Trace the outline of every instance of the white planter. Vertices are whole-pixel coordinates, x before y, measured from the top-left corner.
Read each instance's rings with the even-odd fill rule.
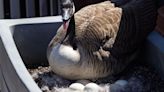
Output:
[[[33,67],[41,64],[46,65],[47,63],[46,55],[46,51],[48,44],[54,35],[55,35],[56,31],[61,24],[62,20],[61,16],[55,16],[53,17],[46,17],[34,18],[20,19],[0,20],[0,88],[1,92],[41,92],[40,88],[36,84],[27,70],[26,67]],[[26,64],[27,66],[24,65]]]

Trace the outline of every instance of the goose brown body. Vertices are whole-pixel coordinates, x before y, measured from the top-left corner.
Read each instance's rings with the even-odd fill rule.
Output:
[[[128,21],[123,15],[124,8],[117,7],[116,8],[114,4],[109,1],[104,2],[87,6],[76,12],[74,16],[75,22],[75,30],[70,30],[70,33],[65,37],[66,33],[63,29],[62,25],[58,30],[56,35],[52,40],[49,45],[47,53],[47,57],[50,65],[53,71],[57,74],[68,79],[93,79],[97,78],[106,77],[106,76],[116,74],[123,70],[129,62],[133,60],[133,59],[136,55],[136,53],[130,53],[130,55],[126,56],[126,59],[120,60],[121,58],[117,57],[117,54],[113,53],[114,51],[118,51],[122,43],[124,44],[123,48],[130,46],[128,45],[130,44],[126,45],[124,39],[120,43],[120,38],[116,36],[118,36],[122,37],[120,32],[119,32],[122,27],[120,27]],[[147,32],[144,36],[140,42],[144,41],[143,40],[149,32]],[[129,28],[127,28],[127,31],[129,31]],[[136,27],[136,25],[133,26]],[[151,0],[146,0],[149,1]]]

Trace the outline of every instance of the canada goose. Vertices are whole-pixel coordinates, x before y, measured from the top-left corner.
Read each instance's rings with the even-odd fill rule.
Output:
[[[64,31],[62,26],[58,29],[57,33],[50,43],[47,52],[47,57],[50,65],[53,71],[57,74],[65,78],[74,80],[79,79],[92,79],[105,77],[109,75],[113,75],[117,74],[123,70],[129,63],[134,60],[140,47],[141,47],[143,42],[147,36],[153,29],[155,25],[156,17],[156,7],[153,0],[132,0],[124,5],[119,7],[115,7],[114,3],[107,1],[87,6],[83,8],[74,14],[75,23],[74,28],[69,29],[69,27],[67,31]],[[69,33],[66,32],[70,31]]]

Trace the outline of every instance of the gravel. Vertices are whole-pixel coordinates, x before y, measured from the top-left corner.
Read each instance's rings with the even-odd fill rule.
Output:
[[[132,64],[132,66],[126,69],[125,70],[125,71],[120,74],[116,76],[112,76],[96,80],[89,80],[96,83],[102,86],[105,85],[109,85],[110,87],[110,92],[164,92],[164,80],[162,80],[159,76],[152,68],[145,66],[133,66]],[[68,92],[62,90],[67,90],[68,86],[77,81],[74,81],[68,80],[56,75],[56,74],[51,71],[50,67],[41,67],[41,66],[35,69],[28,69],[28,70],[35,81],[41,89],[44,92]]]

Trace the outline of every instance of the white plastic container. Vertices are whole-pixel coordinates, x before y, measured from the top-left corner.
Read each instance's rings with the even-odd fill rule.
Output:
[[[58,28],[61,24],[62,20],[61,16],[55,16],[51,17],[46,17],[34,18],[20,19],[0,20],[0,92],[41,92],[40,88],[37,85],[32,78],[28,71],[26,67],[34,67],[38,65],[47,65],[46,52],[46,51],[48,44],[52,38],[55,34]]]

